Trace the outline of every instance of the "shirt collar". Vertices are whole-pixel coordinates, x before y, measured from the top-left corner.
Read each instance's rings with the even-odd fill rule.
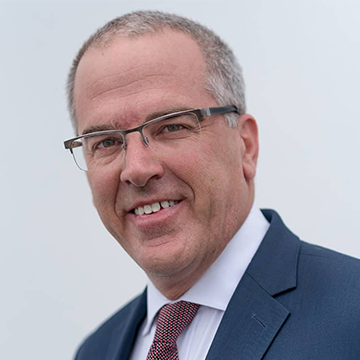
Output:
[[[269,223],[257,207],[253,206],[248,216],[243,224],[220,255],[193,287],[191,288],[177,300],[171,301],[159,292],[149,279],[147,297],[147,315],[145,324],[142,335],[146,335],[150,330],[157,313],[164,305],[182,300],[191,302],[223,311],[225,311],[228,304],[237,286],[259,246],[269,227]]]

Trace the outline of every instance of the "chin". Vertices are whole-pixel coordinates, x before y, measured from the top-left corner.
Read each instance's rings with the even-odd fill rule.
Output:
[[[174,252],[167,251],[169,252],[164,252],[162,257],[158,252],[154,257],[147,256],[145,261],[138,262],[139,266],[140,265],[150,278],[160,278],[173,277],[184,272],[186,268],[188,268],[191,263],[191,259],[185,258],[184,253],[173,251]]]

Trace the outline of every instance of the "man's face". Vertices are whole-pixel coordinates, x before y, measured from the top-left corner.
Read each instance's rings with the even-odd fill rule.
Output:
[[[136,132],[127,135],[126,156],[115,165],[105,169],[87,173],[93,196],[94,203],[105,226],[127,252],[145,271],[154,282],[165,277],[178,281],[197,280],[211,263],[216,259],[245,219],[252,204],[252,179],[255,173],[257,150],[256,125],[249,116],[244,115],[238,128],[229,128],[222,116],[214,116],[203,120],[201,141],[179,154],[156,154],[142,143],[140,134]],[[168,31],[162,34],[141,37],[136,39],[118,38],[105,47],[89,49],[80,62],[75,83],[75,99],[79,134],[89,127],[99,126],[126,129],[138,126],[153,116],[169,112],[174,109],[187,109],[219,106],[213,97],[204,89],[205,77],[205,66],[203,56],[198,46],[191,38],[184,34]],[[148,215],[135,215],[134,208],[163,201],[175,201],[175,205]],[[249,138],[252,150],[248,150]]]

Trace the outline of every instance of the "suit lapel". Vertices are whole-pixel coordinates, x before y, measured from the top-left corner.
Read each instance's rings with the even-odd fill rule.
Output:
[[[277,294],[294,289],[296,284],[297,261],[300,245],[299,239],[288,230],[274,211],[263,211],[271,225],[259,248],[237,288],[228,306],[208,354],[205,360],[216,360],[220,359],[235,360],[242,359],[261,360],[288,317],[290,313],[281,303],[274,298]]]
[[[139,328],[146,315],[146,289],[141,296],[137,299],[135,304],[129,309],[129,313],[125,321],[121,323],[121,325],[113,330],[112,336],[110,341],[108,350],[107,355],[105,360],[125,360],[129,359],[136,337]]]
[[[261,359],[272,341],[285,321],[289,314],[288,310],[275,300],[268,294],[247,274],[245,274],[227,309],[211,347],[206,360],[213,360],[224,359],[228,360],[249,359],[257,360]]]

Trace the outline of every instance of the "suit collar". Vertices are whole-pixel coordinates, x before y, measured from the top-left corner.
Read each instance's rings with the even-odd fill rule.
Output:
[[[274,296],[282,292],[296,287],[298,255],[300,248],[300,240],[285,226],[280,217],[275,211],[269,210],[262,210],[264,215],[270,223],[270,227],[263,240],[257,252],[249,266],[246,272],[261,286],[270,294]]]
[[[240,358],[257,360],[261,360],[290,314],[289,310],[274,298],[275,295],[296,288],[297,262],[300,245],[299,239],[288,230],[282,222],[278,214],[272,211],[267,210],[263,212],[271,225],[251,263],[239,284],[230,302],[205,360],[215,360],[219,359],[236,360]]]
[[[138,330],[146,315],[147,289],[132,303],[128,305],[128,309],[122,309],[127,312],[125,320],[112,332],[112,336],[109,345],[108,351],[105,360],[110,360],[129,359],[136,337]]]

